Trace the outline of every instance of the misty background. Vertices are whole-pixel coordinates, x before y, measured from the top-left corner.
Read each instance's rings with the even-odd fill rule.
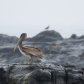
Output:
[[[45,27],[50,26],[49,30],[54,30],[58,32],[63,36],[61,37],[67,38],[71,36],[71,34],[77,34],[79,36],[84,35],[84,0],[0,0],[0,34],[6,34],[11,36],[15,36],[19,37],[21,33],[25,32],[25,33],[29,34],[26,36],[30,37],[34,36],[38,33],[42,31],[45,31]]]

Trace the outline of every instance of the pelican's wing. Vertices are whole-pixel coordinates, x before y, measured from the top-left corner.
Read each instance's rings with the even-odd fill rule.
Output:
[[[24,47],[23,47],[22,51],[32,56],[37,56],[44,57],[44,55],[42,51],[40,51],[42,50],[36,47],[32,47],[26,46]]]

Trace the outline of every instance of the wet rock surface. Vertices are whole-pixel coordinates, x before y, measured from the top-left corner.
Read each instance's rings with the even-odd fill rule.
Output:
[[[48,64],[46,63],[35,63],[31,64],[10,64],[0,65],[1,68],[3,65],[3,72],[5,69],[5,73],[3,73],[4,75],[6,72],[7,76],[5,74],[5,79],[6,78],[8,79],[3,81],[6,82],[4,83],[0,83],[3,84],[84,84],[84,70],[82,69],[78,69],[73,67],[73,68],[70,66],[67,67],[57,66],[53,63]],[[0,76],[3,77],[4,77],[4,76]],[[4,80],[2,80],[0,80],[2,81]]]
[[[6,77],[10,79],[10,83],[12,80],[14,83],[11,84],[15,84],[49,84],[80,84],[84,84],[84,69],[83,71],[84,65],[84,37],[83,35],[79,37],[74,34],[69,38],[65,39],[57,32],[53,31],[55,30],[51,30],[49,31],[44,31],[31,38],[27,38],[23,43],[23,45],[36,47],[41,48],[45,56],[45,58],[41,60],[39,60],[33,61],[33,65],[27,65],[22,63],[25,63],[23,62],[28,60],[28,58],[27,58],[20,53],[18,49],[17,48],[15,52],[13,52],[13,50],[17,42],[18,38],[13,36],[9,36],[1,34],[0,35],[0,63],[2,69],[3,67],[3,71],[6,71],[6,75],[4,72],[4,76],[0,76],[3,78]],[[35,80],[36,76],[33,80],[37,83],[33,83],[28,81],[24,82],[25,77],[29,77],[29,79],[32,78],[31,75],[29,76],[30,73],[33,74],[37,72],[41,73],[45,73],[49,76],[47,80],[44,76],[42,76],[42,80],[41,79]],[[38,80],[42,81],[48,80],[45,82],[38,82]],[[16,82],[15,81],[19,79],[20,80],[22,81]],[[57,65],[58,66],[61,65],[58,69]],[[66,66],[69,66],[69,68],[66,68]],[[8,80],[6,80],[5,84],[6,84]],[[72,68],[75,66],[77,68]],[[39,64],[39,63],[41,63],[40,67]],[[49,67],[45,67],[48,66],[47,65],[47,63]],[[4,84],[3,82],[0,84]],[[15,63],[17,64],[12,64]],[[46,66],[42,66],[45,65],[46,65]],[[62,68],[60,67],[63,66]],[[18,78],[16,79],[14,78]],[[37,64],[34,64],[35,63]],[[50,67],[51,66],[53,67]],[[39,75],[38,76],[39,78]]]

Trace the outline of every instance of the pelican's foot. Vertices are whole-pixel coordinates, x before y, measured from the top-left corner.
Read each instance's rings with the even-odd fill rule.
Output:
[[[29,61],[24,61],[24,63],[29,63]]]
[[[32,62],[33,58],[29,59],[30,60],[23,62],[25,63],[32,64]]]
[[[24,63],[28,64],[32,64],[32,63],[28,61],[24,61]]]

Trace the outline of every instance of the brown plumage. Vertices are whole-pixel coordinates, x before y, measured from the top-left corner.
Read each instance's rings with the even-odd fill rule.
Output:
[[[14,52],[19,44],[19,49],[22,54],[27,57],[30,58],[28,61],[25,62],[28,63],[31,61],[32,63],[33,59],[42,59],[44,56],[43,52],[41,51],[42,50],[36,47],[25,46],[24,48],[22,45],[22,41],[26,39],[27,35],[26,33],[22,33],[18,41],[14,50]]]
[[[48,26],[44,29],[49,29],[49,26]]]

